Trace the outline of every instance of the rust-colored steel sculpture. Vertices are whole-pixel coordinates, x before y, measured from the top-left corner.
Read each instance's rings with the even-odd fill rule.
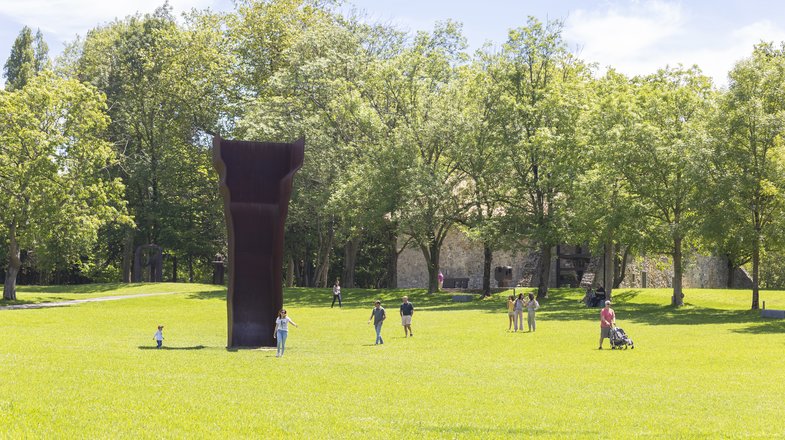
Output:
[[[229,283],[227,295],[228,321],[228,344],[229,348],[275,346],[274,332],[276,315],[283,303],[282,278],[282,260],[285,222],[287,215],[294,173],[302,166],[304,158],[304,139],[291,143],[274,143],[224,140],[216,136],[213,142],[213,161],[220,177],[220,190],[223,195],[229,246]]]

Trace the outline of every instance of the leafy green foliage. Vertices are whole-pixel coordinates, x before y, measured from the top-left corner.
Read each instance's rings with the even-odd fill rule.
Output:
[[[44,267],[50,267],[57,262],[80,263],[81,252],[97,241],[97,231],[108,221],[126,221],[121,193],[124,187],[121,182],[108,176],[106,170],[118,160],[111,146],[103,137],[108,123],[105,99],[94,88],[72,80],[63,80],[46,71],[34,78],[21,89],[10,93],[0,94],[0,152],[0,206],[0,224],[9,244],[9,262],[4,293],[5,299],[13,299],[21,249],[37,251]]]

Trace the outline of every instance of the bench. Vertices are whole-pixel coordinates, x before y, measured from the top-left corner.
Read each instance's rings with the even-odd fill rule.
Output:
[[[766,309],[766,303],[767,302],[763,301],[763,307],[761,311],[761,318],[768,318],[785,319],[785,310]]]
[[[762,309],[764,310],[761,310],[761,317],[764,318],[772,318],[785,319],[785,310],[766,309]]]
[[[452,297],[452,301],[455,302],[470,302],[474,299],[474,295],[453,295]]]
[[[468,288],[469,278],[444,278],[442,286],[444,288],[461,288],[466,289]]]

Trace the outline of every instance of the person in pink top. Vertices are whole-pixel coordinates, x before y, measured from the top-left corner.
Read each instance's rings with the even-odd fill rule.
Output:
[[[602,349],[602,345],[605,338],[610,338],[610,334],[611,328],[615,323],[615,314],[614,310],[610,308],[611,301],[605,300],[605,305],[600,314],[601,316],[601,334],[599,344],[599,349]]]

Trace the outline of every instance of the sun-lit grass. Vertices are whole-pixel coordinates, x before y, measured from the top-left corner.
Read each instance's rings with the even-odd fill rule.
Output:
[[[210,286],[157,284],[133,287],[149,292],[179,288],[184,293],[38,310],[0,310],[0,364],[5,372],[0,377],[0,438],[503,438],[653,438],[785,437],[784,379],[785,321],[761,319],[758,313],[749,311],[750,291],[686,290],[686,306],[678,310],[669,306],[670,290],[642,289],[616,291],[614,305],[619,323],[635,341],[636,350],[598,350],[598,310],[581,307],[579,290],[556,290],[540,304],[537,333],[508,333],[504,294],[468,303],[453,303],[449,294],[427,295],[421,291],[347,291],[343,309],[329,309],[331,295],[327,289],[293,289],[285,292],[287,309],[300,327],[291,329],[285,358],[277,359],[273,350],[226,351],[226,304],[223,291]],[[383,330],[385,345],[374,346],[374,330],[367,322],[374,298],[382,298],[390,318]],[[397,310],[401,294],[408,294],[416,307],[412,338],[404,339]],[[56,296],[115,295],[117,285],[91,292],[59,288]],[[762,292],[769,308],[785,308],[785,292]],[[165,324],[165,350],[154,350],[153,334],[158,323]],[[48,292],[21,290],[20,300]]]

